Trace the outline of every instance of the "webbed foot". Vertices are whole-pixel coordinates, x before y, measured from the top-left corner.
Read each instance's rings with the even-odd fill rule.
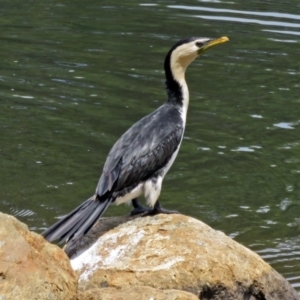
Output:
[[[148,209],[148,211],[145,211],[142,216],[153,216],[159,214],[181,214],[178,211],[174,210],[170,210],[164,209],[160,204],[158,200],[155,204],[153,209]]]
[[[152,211],[152,209],[144,207],[140,204],[137,198],[136,198],[132,200],[132,204],[134,208],[130,213],[131,216],[139,214],[144,214],[150,211]]]

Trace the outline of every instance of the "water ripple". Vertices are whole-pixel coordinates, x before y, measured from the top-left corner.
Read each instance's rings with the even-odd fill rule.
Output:
[[[264,29],[261,31],[276,33],[284,34],[295,35],[300,35],[300,32],[298,31],[288,31],[276,30]]]
[[[294,129],[296,128],[292,126],[299,125],[295,122],[281,122],[279,123],[273,124],[273,126],[284,129]]]
[[[33,99],[34,97],[33,96],[25,95],[21,95],[13,94],[15,95],[11,95],[14,97],[26,99]]]
[[[12,209],[12,214],[17,217],[22,217],[31,216],[35,214],[32,210],[26,209],[24,209],[20,210],[20,211],[16,209]]]
[[[205,19],[209,20],[226,21],[244,23],[253,23],[263,25],[272,26],[296,28],[300,28],[300,24],[296,23],[281,22],[275,21],[267,21],[256,19],[239,18],[235,17],[219,16],[213,16],[199,15],[195,15],[192,17]]]
[[[274,12],[266,12],[250,11],[246,11],[227,9],[223,9],[204,7],[193,6],[175,5],[170,5],[169,8],[181,9],[185,10],[200,11],[212,12],[223,13],[227,13],[238,14],[247,15],[262,16],[279,18],[283,18],[296,20],[300,20],[300,15],[284,13]]]
[[[88,66],[88,64],[84,63],[69,62],[59,61],[55,61],[55,64],[60,65],[58,66],[69,67],[79,68]]]
[[[86,84],[82,82],[74,81],[65,79],[53,78],[54,79],[50,79],[53,81],[69,85],[81,86],[82,87],[94,88],[94,85]]]

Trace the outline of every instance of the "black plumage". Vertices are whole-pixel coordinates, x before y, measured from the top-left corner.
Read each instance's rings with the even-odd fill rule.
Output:
[[[99,198],[109,196],[116,198],[123,193],[124,188],[127,190],[133,189],[139,182],[147,180],[156,173],[160,172],[161,168],[165,166],[176,150],[181,140],[183,132],[183,125],[178,108],[168,103],[166,103],[151,114],[143,118],[132,126],[129,130],[125,132],[119,140],[115,144],[108,155],[96,191]]]
[[[92,197],[87,200],[74,210],[52,226],[47,229],[43,234],[47,240],[52,241],[58,239],[61,241],[69,240],[76,232],[76,237],[85,234],[116,198],[121,197],[127,194],[141,182],[147,181],[149,178],[158,176],[164,166],[165,166],[179,146],[183,133],[183,129],[182,122],[178,108],[175,107],[167,102],[151,114],[143,118],[126,131],[114,145],[109,153],[104,166],[103,171],[96,189],[96,199]],[[82,217],[83,212],[86,218]]]
[[[109,153],[103,168],[102,174],[97,185],[95,195],[84,202],[63,218],[46,230],[43,234],[47,240],[71,241],[86,234],[111,203],[119,204],[131,200],[134,207],[133,214],[143,212],[148,214],[163,213],[173,213],[162,208],[158,200],[163,179],[174,161],[178,152],[183,136],[189,98],[187,86],[184,77],[185,68],[201,53],[212,46],[227,41],[226,37],[218,39],[200,38],[191,38],[182,40],[173,46],[166,56],[164,65],[166,80],[166,86],[168,101],[156,110],[143,118],[126,131],[114,145]],[[148,203],[154,209],[148,209],[141,207],[136,198],[143,193]]]

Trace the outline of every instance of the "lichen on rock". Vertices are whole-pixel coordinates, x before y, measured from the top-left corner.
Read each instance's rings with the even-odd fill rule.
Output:
[[[132,219],[111,229],[105,233],[100,229],[100,233],[97,237],[97,225],[93,228],[91,233],[84,240],[92,245],[89,249],[77,249],[71,257],[71,264],[80,276],[79,286],[82,291],[97,288],[101,286],[120,289],[139,286],[147,286],[158,289],[173,289],[185,291],[193,294],[202,299],[279,299],[299,299],[298,295],[285,279],[273,269],[256,254],[250,250],[234,241],[223,233],[215,230],[198,220],[182,215],[159,215],[152,217],[143,217]]]

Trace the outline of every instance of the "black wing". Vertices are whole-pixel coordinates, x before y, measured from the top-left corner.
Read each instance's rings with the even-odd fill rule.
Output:
[[[100,198],[112,192],[116,192],[139,183],[147,179],[166,164],[179,146],[183,133],[183,125],[180,113],[173,105],[165,104],[151,114],[145,117],[132,126],[129,130],[127,130],[115,144],[111,150],[104,165],[103,171],[96,189],[96,193]]]

